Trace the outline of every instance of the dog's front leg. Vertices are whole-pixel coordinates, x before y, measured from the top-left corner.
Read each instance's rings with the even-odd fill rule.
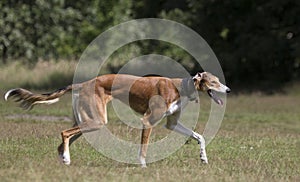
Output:
[[[142,129],[141,138],[141,144],[139,154],[139,159],[141,164],[143,168],[146,167],[147,167],[146,164],[146,155],[148,147],[149,139],[151,134],[152,128],[144,128]]]
[[[203,136],[196,132],[192,131],[192,130],[187,128],[181,124],[178,120],[179,116],[179,113],[175,113],[175,114],[167,117],[168,121],[166,127],[167,128],[171,130],[173,130],[177,132],[186,136],[189,136],[196,140],[200,145],[200,158],[203,163],[208,163],[208,161],[206,153],[205,144],[205,140]]]
[[[206,154],[206,150],[205,148],[206,146],[204,137],[196,132],[193,131],[193,133],[192,138],[196,139],[200,145],[200,158],[203,163],[208,163],[207,155]]]

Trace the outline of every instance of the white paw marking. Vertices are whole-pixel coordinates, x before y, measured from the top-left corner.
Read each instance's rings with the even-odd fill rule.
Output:
[[[70,165],[71,161],[70,159],[70,155],[69,152],[65,152],[61,155],[62,154],[59,155],[60,159],[64,164],[69,165]]]
[[[144,157],[140,157],[140,159],[139,159],[142,166],[140,167],[145,168],[147,167],[146,162]]]
[[[202,163],[207,164],[208,164],[208,160],[206,156],[202,154],[201,156],[200,154],[200,158],[202,162]]]

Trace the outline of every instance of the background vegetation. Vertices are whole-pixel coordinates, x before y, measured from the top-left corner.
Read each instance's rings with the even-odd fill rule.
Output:
[[[72,99],[70,93],[63,97],[61,101],[52,106],[39,106],[28,112],[20,109],[13,102],[0,99],[0,181],[201,181],[300,181],[300,140],[300,107],[296,104],[300,103],[299,69],[300,63],[299,29],[300,21],[300,1],[290,0],[164,0],[151,1],[113,0],[108,1],[98,0],[85,1],[81,0],[1,0],[0,8],[0,96],[8,89],[18,87],[30,88],[38,91],[54,89],[71,83],[77,61],[85,48],[95,37],[112,26],[130,19],[156,17],[174,20],[189,26],[200,34],[214,50],[223,68],[227,83],[236,93],[238,88],[252,91],[258,89],[263,91],[282,90],[287,94],[275,93],[269,96],[258,92],[249,94],[229,94],[224,120],[217,136],[207,147],[209,165],[202,165],[199,159],[199,146],[193,140],[165,159],[148,165],[148,169],[142,169],[137,165],[123,164],[107,158],[91,147],[83,137],[74,143],[70,148],[72,162],[71,166],[64,166],[58,160],[56,147],[61,143],[60,132],[72,126]],[[200,68],[191,63],[193,58],[176,46],[152,40],[133,43],[121,48],[112,57],[106,66],[108,72],[116,72],[127,60],[144,54],[155,53],[169,56],[183,64],[192,74]],[[138,131],[129,127],[119,120],[110,106],[108,112],[109,122],[107,127],[122,139],[138,141],[140,135]],[[195,130],[202,133],[210,112],[210,99],[201,93],[201,108],[199,120]],[[151,140],[152,142],[166,135],[166,131],[162,126],[163,122],[154,129]]]
[[[36,106],[32,111],[24,111],[16,106],[17,104],[11,101],[7,102],[0,98],[0,171],[1,181],[131,181],[249,181],[300,181],[300,140],[300,108],[296,104],[300,102],[300,86],[287,88],[287,94],[277,94],[269,95],[251,94],[229,95],[227,99],[226,113],[219,131],[215,138],[207,147],[209,165],[203,165],[199,158],[199,145],[192,140],[168,157],[162,160],[149,164],[147,169],[143,169],[138,165],[120,163],[104,156],[98,152],[82,137],[72,144],[70,148],[72,162],[70,166],[66,166],[59,162],[56,149],[61,142],[60,132],[72,126],[72,95],[67,93],[59,102],[49,106],[44,105]],[[34,70],[29,71],[17,64],[5,69],[15,73],[14,77],[5,77],[9,73],[4,70],[0,70],[0,78],[7,78],[0,81],[0,95],[5,94],[1,87],[6,87],[10,84],[21,85],[25,83],[33,86],[46,85],[53,83],[52,79],[57,71],[69,70],[63,67],[69,65],[60,63],[46,65],[39,62]],[[140,141],[140,131],[131,127],[119,120],[112,107],[108,106],[108,129],[119,138],[127,141],[136,142]],[[206,94],[200,94],[201,108],[198,122],[195,131],[202,133],[210,113],[211,101]],[[163,126],[166,121],[162,121],[154,128],[150,142],[158,141],[169,133]],[[44,76],[45,67],[47,67],[47,73],[51,78]],[[71,69],[65,73],[72,73]]]
[[[41,0],[2,0],[0,4],[0,56],[2,64],[6,64],[14,60],[20,60],[28,65],[35,65],[38,59],[47,60],[59,60],[64,59],[71,60],[77,60],[88,44],[98,35],[112,26],[125,21],[138,18],[147,18],[151,17],[164,18],[180,22],[190,27],[201,35],[209,44],[215,52],[223,68],[227,81],[231,87],[242,88],[249,90],[269,90],[282,87],[285,83],[295,80],[299,80],[300,54],[299,26],[300,2],[293,0],[274,0],[270,1],[258,0],[228,0],[224,1],[202,0],[160,0],[156,1],[146,0],[141,1],[123,0],[113,0],[109,1],[95,0],[87,2],[83,0],[72,1],[68,0],[55,0],[51,1]],[[108,66],[109,72],[115,72],[129,59],[147,53],[156,53],[169,56],[186,66],[192,73],[198,69],[197,65],[189,64],[193,59],[178,47],[155,41],[143,41],[119,50]]]

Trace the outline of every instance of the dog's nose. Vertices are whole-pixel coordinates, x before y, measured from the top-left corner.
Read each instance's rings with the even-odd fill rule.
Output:
[[[227,88],[226,91],[226,93],[230,93],[231,89],[230,91],[230,88]]]

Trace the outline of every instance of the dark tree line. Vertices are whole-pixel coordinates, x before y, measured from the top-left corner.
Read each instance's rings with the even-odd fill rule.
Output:
[[[139,1],[125,0],[113,0],[109,1],[97,0],[88,1],[80,0],[75,1],[67,0],[55,0],[51,1],[41,0],[2,0],[0,4],[0,51],[2,64],[14,60],[20,60],[33,64],[39,59],[77,59],[89,43],[99,34],[114,25],[132,19],[153,17],[170,19],[185,24],[200,34],[209,44],[215,52],[223,68],[227,81],[235,87],[269,89],[277,88],[288,82],[299,79],[300,55],[300,15],[300,1],[290,0],[178,0],[160,0],[156,1],[148,0]],[[156,52],[171,56],[183,64],[193,59],[177,47],[152,41],[136,42],[130,48],[123,48],[116,53],[122,59],[121,55],[132,51],[138,54]],[[115,72],[127,60],[111,61],[107,67]],[[190,65],[186,67],[192,71],[196,70],[196,65]]]

